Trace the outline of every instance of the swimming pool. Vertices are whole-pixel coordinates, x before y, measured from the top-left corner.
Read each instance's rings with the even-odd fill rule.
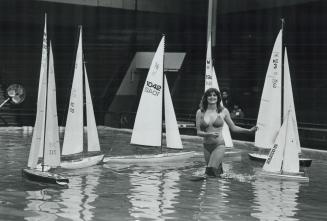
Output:
[[[179,161],[160,163],[156,162],[144,165],[112,164],[99,165],[85,169],[61,172],[70,179],[69,188],[60,188],[52,186],[46,186],[27,181],[21,177],[21,169],[26,166],[30,146],[32,131],[25,128],[0,128],[0,174],[2,178],[0,185],[0,220],[7,220],[317,220],[326,220],[327,197],[327,153],[321,152],[309,152],[314,161],[308,171],[310,179],[310,183],[300,183],[292,181],[270,180],[258,177],[255,173],[262,167],[261,163],[250,161],[247,155],[250,143],[236,142],[235,146],[240,150],[240,154],[226,157],[224,163],[225,177],[220,179],[214,178],[195,182],[188,179],[193,175],[201,175],[204,171],[204,162],[202,158],[201,140],[197,137],[187,136],[182,137],[185,150],[192,150],[198,153],[194,157]],[[99,132],[101,146],[106,155],[125,155],[133,153],[150,153],[159,151],[130,145],[130,131],[100,127]]]

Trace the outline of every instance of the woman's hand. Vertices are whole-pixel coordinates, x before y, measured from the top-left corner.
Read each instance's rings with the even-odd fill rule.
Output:
[[[259,129],[258,126],[253,126],[253,127],[249,129],[250,134],[251,133],[254,133]]]

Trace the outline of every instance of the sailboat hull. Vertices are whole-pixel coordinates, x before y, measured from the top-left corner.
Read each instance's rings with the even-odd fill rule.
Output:
[[[104,158],[103,162],[106,163],[129,163],[127,164],[136,163],[144,163],[163,162],[179,160],[180,160],[192,157],[196,155],[196,151],[191,151],[187,152],[169,153],[156,154],[136,155],[119,156],[115,157],[108,157]]]
[[[52,168],[50,166],[46,165],[44,165],[43,171],[47,171],[46,172],[50,170]],[[41,163],[37,164],[36,169],[36,170],[41,171],[42,171],[42,165]]]
[[[255,161],[262,162],[264,163],[268,157],[268,154],[252,153],[248,153],[248,155],[250,159]],[[306,158],[300,158],[299,161],[299,165],[302,167],[310,167],[312,162],[312,159]]]
[[[32,169],[23,169],[22,171],[22,175],[28,179],[32,181],[44,183],[53,184],[64,185],[68,185],[69,181],[69,179],[60,175],[57,174],[44,171],[44,172],[38,170]]]
[[[68,169],[79,169],[96,165],[102,162],[104,158],[104,157],[103,153],[102,155],[93,156],[89,157],[86,157],[80,160],[66,161],[62,161],[60,165],[61,168]]]
[[[283,180],[291,180],[303,182],[309,182],[309,178],[303,175],[305,174],[301,173],[295,173],[293,174],[289,173],[285,174],[272,172],[261,171],[259,174],[260,176],[268,178]]]

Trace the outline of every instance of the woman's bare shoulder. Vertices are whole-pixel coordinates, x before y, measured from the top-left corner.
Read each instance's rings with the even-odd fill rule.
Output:
[[[224,106],[221,112],[224,117],[224,119],[227,115],[231,115],[230,114],[227,108],[225,107]]]
[[[196,113],[196,117],[198,117],[202,115],[203,114],[201,110],[202,109],[198,109]]]
[[[201,114],[202,113],[201,109],[198,109],[196,113],[197,114]]]
[[[229,110],[225,107],[223,107],[222,112],[225,114],[229,113]]]

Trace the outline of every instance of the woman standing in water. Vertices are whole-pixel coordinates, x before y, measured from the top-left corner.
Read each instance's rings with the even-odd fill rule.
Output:
[[[231,118],[228,110],[221,105],[221,96],[219,91],[214,88],[210,88],[205,92],[203,96],[200,104],[200,108],[196,114],[196,121],[197,135],[203,137],[204,155],[205,160],[207,165],[206,170],[206,174],[209,176],[220,176],[223,172],[222,165],[222,161],[224,156],[225,150],[225,145],[224,140],[222,134],[222,128],[225,121],[232,132],[254,134],[257,129],[257,126],[255,126],[250,129],[243,128],[235,125]]]

